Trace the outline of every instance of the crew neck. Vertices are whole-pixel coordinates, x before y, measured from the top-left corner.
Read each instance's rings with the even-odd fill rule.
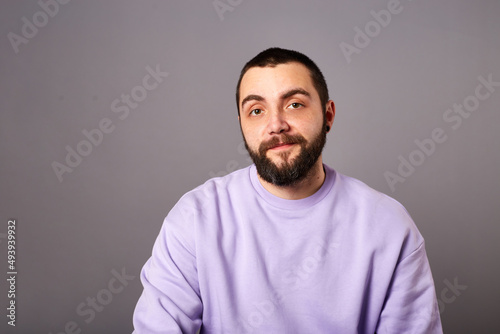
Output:
[[[305,209],[314,205],[321,201],[331,190],[333,186],[336,172],[323,163],[323,166],[326,174],[325,179],[320,189],[310,196],[301,199],[293,200],[285,199],[272,194],[267,190],[263,186],[259,181],[255,164],[250,166],[249,171],[251,182],[253,187],[260,197],[262,197],[268,204],[282,209],[291,210],[300,210]]]

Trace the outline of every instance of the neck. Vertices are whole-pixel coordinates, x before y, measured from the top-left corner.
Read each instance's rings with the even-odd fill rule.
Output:
[[[272,194],[283,199],[294,200],[302,199],[310,196],[320,189],[324,182],[326,175],[324,170],[321,155],[318,160],[304,179],[296,184],[289,186],[277,186],[264,180],[259,175],[258,177],[260,182],[264,188]]]

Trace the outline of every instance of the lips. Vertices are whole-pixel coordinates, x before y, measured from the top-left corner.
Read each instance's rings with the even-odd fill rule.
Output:
[[[275,149],[286,148],[290,147],[295,144],[293,143],[279,143],[275,145],[274,145],[268,149]]]
[[[261,156],[265,156],[265,155],[268,150],[272,150],[276,151],[285,150],[295,145],[302,145],[306,143],[306,141],[304,137],[300,135],[294,135],[282,134],[282,135],[274,137],[266,142],[261,143],[259,147],[259,152]]]

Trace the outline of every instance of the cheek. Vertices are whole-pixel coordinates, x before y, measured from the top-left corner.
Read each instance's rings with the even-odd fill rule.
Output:
[[[254,138],[258,137],[261,133],[263,128],[263,122],[261,122],[254,120],[246,120],[248,121],[242,123],[242,130],[246,137],[249,138]]]
[[[304,119],[297,120],[294,122],[289,122],[290,127],[294,130],[292,131],[298,133],[306,137],[310,137],[320,131],[322,127],[322,122],[318,122],[318,120],[314,118],[302,118]]]
[[[242,128],[242,132],[245,139],[248,145],[252,148],[256,147],[256,143],[258,142],[258,138],[257,133],[255,129],[243,126]]]
[[[319,117],[315,117],[308,120],[307,125],[307,129],[308,133],[310,133],[314,134],[321,130],[323,126],[323,117],[322,115]]]

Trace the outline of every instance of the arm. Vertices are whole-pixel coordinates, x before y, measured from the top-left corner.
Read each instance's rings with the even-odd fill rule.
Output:
[[[146,263],[141,272],[141,279],[144,289],[135,309],[133,319],[135,334],[145,333],[149,334],[158,333],[196,333],[201,325],[202,304],[198,284],[193,232],[189,221],[181,213],[179,209],[174,207],[167,217],[153,248],[152,256]]]
[[[394,273],[379,320],[376,333],[381,334],[393,334],[414,333],[437,334],[443,333],[442,331],[434,284],[429,264],[425,250],[423,241],[418,248],[405,258],[399,262]]]

